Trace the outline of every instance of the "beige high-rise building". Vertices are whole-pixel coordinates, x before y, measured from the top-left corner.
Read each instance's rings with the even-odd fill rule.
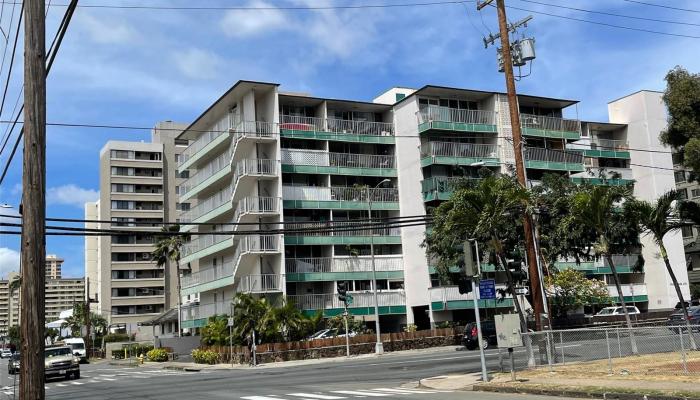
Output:
[[[100,198],[98,202],[86,204],[85,214],[87,220],[98,220],[102,222],[86,223],[86,228],[117,229],[128,230],[134,234],[111,237],[85,237],[86,276],[90,282],[89,293],[92,298],[97,293],[98,302],[94,310],[109,320],[111,324],[124,324],[129,331],[145,336],[149,336],[151,329],[140,330],[139,324],[150,319],[177,304],[176,285],[177,275],[173,272],[166,275],[171,278],[166,283],[164,270],[150,260],[157,234],[165,221],[176,220],[179,208],[187,209],[190,204],[176,204],[176,191],[180,180],[175,175],[176,155],[186,148],[187,141],[176,141],[175,138],[185,126],[169,122],[161,122],[153,129],[151,143],[142,142],[108,141],[100,152]]]
[[[14,290],[10,297],[10,294],[9,284],[19,276],[15,271],[8,274],[7,279],[0,280],[0,336],[6,336],[10,326],[18,325],[19,321],[19,312],[20,308],[19,299],[19,290]]]
[[[50,254],[46,256],[46,279],[61,279],[61,267],[64,261],[64,260],[56,255]]]
[[[45,285],[45,319],[46,323],[58,320],[61,312],[73,308],[75,304],[85,301],[85,278],[79,278],[51,279],[47,277]]]

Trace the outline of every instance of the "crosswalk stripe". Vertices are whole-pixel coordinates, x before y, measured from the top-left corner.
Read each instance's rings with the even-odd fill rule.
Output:
[[[96,379],[99,379],[103,381],[115,381],[117,380],[113,378],[101,377]]]
[[[71,384],[76,385],[83,385],[84,383],[74,381],[72,382],[71,383]]]
[[[61,387],[66,387],[67,385],[63,383],[57,383],[56,386]]]
[[[305,393],[290,393],[285,395],[289,396],[302,397],[311,399],[332,400],[339,399],[343,399],[346,397],[333,396],[317,394]]]
[[[116,375],[112,374],[100,374],[100,377],[113,377]]]
[[[376,388],[371,390],[394,393],[399,394],[425,394],[436,393],[438,392],[427,390],[403,389],[389,388],[388,388]]]
[[[93,380],[88,381],[87,383],[99,383],[99,381],[93,379]]]
[[[13,394],[13,392],[11,391],[3,391],[4,394],[9,396]]]
[[[345,390],[341,390],[339,391],[330,391],[333,393],[345,394],[357,396],[378,397],[390,396],[390,394],[384,393],[379,393],[364,391],[355,391]]]
[[[252,400],[281,400],[280,398],[276,397],[257,396],[244,396],[246,397],[241,397],[241,399]]]
[[[49,389],[49,387],[47,386],[45,386],[45,390]]]

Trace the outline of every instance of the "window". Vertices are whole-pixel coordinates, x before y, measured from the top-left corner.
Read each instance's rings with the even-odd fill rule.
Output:
[[[176,206],[177,209],[181,211],[189,211],[190,209],[190,203],[177,203]]]
[[[117,210],[133,210],[135,207],[135,202],[131,201],[114,201],[114,199],[111,203],[111,208]]]
[[[134,185],[132,184],[112,184],[111,187],[111,192],[116,193],[133,193],[134,191]]]
[[[178,195],[180,194],[180,187],[181,186],[177,185],[175,187],[175,194]]]
[[[180,178],[184,179],[188,179],[190,175],[189,174],[189,170],[183,170],[179,175]]]
[[[685,172],[683,171],[675,171],[674,176],[676,183],[682,183],[686,181]]]
[[[122,167],[112,167],[111,169],[111,173],[112,175],[123,176],[134,176],[134,168]]]
[[[176,146],[187,146],[189,145],[189,141],[185,139],[175,139],[174,143],[175,143]],[[177,153],[176,155],[176,161],[177,159]]]
[[[135,151],[123,150],[111,150],[110,154],[111,158],[116,159],[116,158],[121,159],[134,159],[135,155]]]
[[[402,93],[396,93],[395,96],[395,101],[398,102],[402,100],[406,97],[406,95]]]
[[[684,189],[679,189],[678,192],[679,198],[682,200],[686,200],[688,197],[688,193],[686,188],[682,188]]]
[[[689,226],[683,226],[682,229],[682,235],[684,239],[693,237],[693,228]]]
[[[691,197],[696,198],[696,197],[700,197],[700,189],[692,189],[691,192]]]

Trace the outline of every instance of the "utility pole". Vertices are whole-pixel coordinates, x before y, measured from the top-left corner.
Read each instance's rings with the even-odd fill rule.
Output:
[[[44,380],[45,278],[45,215],[46,101],[45,0],[26,0],[24,4],[25,27],[24,43],[24,139],[21,213],[22,217],[21,252],[22,271],[21,310],[21,335],[22,341],[20,379],[20,400],[43,400],[45,396]]]
[[[527,188],[523,153],[524,149],[515,83],[509,33],[514,26],[508,27],[505,6],[505,0],[496,0],[499,26],[499,35],[501,44],[511,125],[512,131],[515,163],[517,179],[522,187]],[[541,330],[541,317],[543,310],[543,300],[541,294],[540,279],[537,266],[537,256],[535,252],[532,219],[526,214],[523,220],[523,224],[528,267],[536,326],[536,330]],[[487,0],[476,5],[478,10],[490,5],[494,0]]]
[[[90,298],[89,294],[90,286],[89,281],[89,277],[86,277],[85,303],[84,304],[86,315],[85,314],[86,322],[86,360],[90,359],[90,354],[92,350],[91,333],[91,316],[90,303],[97,303],[97,293],[94,299]]]

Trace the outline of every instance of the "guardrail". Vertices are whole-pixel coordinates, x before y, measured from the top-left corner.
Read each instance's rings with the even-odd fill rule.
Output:
[[[300,116],[280,115],[280,129],[285,129],[303,131],[318,131],[342,134],[351,134],[377,136],[394,136],[394,128],[392,123],[386,122],[361,121],[330,118],[305,117]]]
[[[498,146],[494,144],[481,144],[465,143],[451,142],[431,141],[421,145],[421,157],[437,157],[435,156],[449,157],[480,158],[498,158]]]
[[[538,161],[555,162],[571,164],[583,164],[583,153],[562,149],[550,149],[531,147],[526,147],[525,152],[525,159],[528,161]]]
[[[372,264],[371,257],[360,256],[362,257],[333,257],[311,258],[285,258],[285,269],[287,273],[333,273],[338,272],[342,273],[349,272],[368,272],[372,271]],[[403,257],[389,257],[375,256],[375,261],[376,271],[403,271]]]
[[[400,236],[401,232],[401,228],[396,227],[382,228],[368,228],[366,223],[362,223],[346,221],[332,221],[327,222],[315,222],[285,223],[286,235],[293,236]]]
[[[353,202],[366,201],[367,191],[364,187],[339,187],[335,186],[331,187],[293,186],[283,186],[283,200],[290,200],[327,201],[349,201]],[[399,201],[398,188],[370,188],[369,191],[371,202],[395,202]]]
[[[220,235],[202,234],[198,237],[182,246],[182,257],[188,256],[202,250],[215,245],[229,239],[231,239],[232,235]]]
[[[282,275],[276,274],[263,274],[261,275],[249,275],[240,277],[235,287],[235,292],[246,293],[258,293],[279,292],[283,291],[282,284],[283,282]]]
[[[182,276],[181,284],[183,289],[214,281],[229,276],[233,276],[234,269],[234,265],[233,261],[228,261],[220,265],[207,267],[191,274]]]
[[[556,131],[573,132],[581,132],[581,124],[580,120],[567,119],[556,117],[527,114],[521,114],[520,118],[521,120],[521,125],[525,128]]]
[[[186,212],[182,213],[180,217],[180,222],[184,223],[191,222],[213,210],[232,200],[232,194],[233,186],[229,184],[228,186],[203,200],[199,201],[197,205]]]
[[[202,133],[182,152],[179,158],[178,166],[182,165],[206,146],[213,141],[222,135],[229,132],[231,117],[227,115],[212,126],[212,129]]]
[[[225,302],[220,302],[205,304],[200,304],[192,306],[183,306],[181,309],[181,320],[186,321],[208,318],[215,315],[230,314],[231,312],[231,301],[223,301]]]
[[[338,295],[334,293],[327,293],[324,294],[288,295],[288,300],[303,310],[317,310],[337,308],[343,308],[344,304],[338,299]],[[377,293],[377,301],[379,306],[396,306],[405,305],[405,291],[381,291]],[[353,298],[352,308],[361,307],[374,307],[374,297],[372,292],[348,292]]]
[[[593,137],[591,140],[591,149],[595,149],[613,151],[627,151],[629,146],[628,141],[624,140],[602,139],[602,138]]]
[[[277,176],[278,172],[278,164],[276,160],[270,159],[246,159],[238,162],[236,166],[236,170],[234,178],[234,182],[237,182],[241,177],[246,175],[257,176]]]
[[[228,149],[200,169],[199,169],[186,181],[180,186],[180,195],[183,195],[189,192],[194,188],[215,174],[227,167],[231,164],[231,150]]]
[[[418,122],[423,123],[436,121],[441,122],[470,123],[477,124],[492,125],[496,125],[496,112],[484,110],[475,110],[459,109],[437,106],[424,106],[419,109],[418,114]]]
[[[279,198],[275,197],[264,197],[248,196],[239,201],[234,214],[233,221],[237,223],[240,222],[241,217],[247,214],[275,214],[279,213]]]
[[[369,168],[394,168],[395,163],[394,156],[388,155],[357,154],[349,153],[334,153],[321,150],[310,150],[282,149],[282,163],[290,165],[304,165],[328,167]]]

